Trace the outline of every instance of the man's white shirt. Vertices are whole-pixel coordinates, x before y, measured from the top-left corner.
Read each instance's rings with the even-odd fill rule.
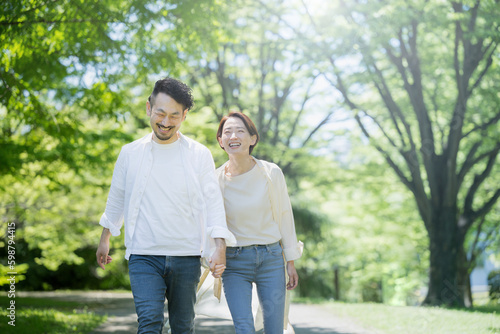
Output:
[[[162,242],[165,250],[165,254],[154,254],[158,248],[153,252],[144,255],[177,255],[168,253],[171,246],[180,247],[179,251],[191,253],[191,249],[196,251],[194,255],[210,256],[215,248],[213,238],[224,238],[228,246],[235,245],[236,241],[233,235],[227,228],[223,200],[215,173],[215,167],[210,151],[203,145],[180,134],[179,138],[176,142],[180,159],[176,159],[179,164],[171,170],[165,170],[165,174],[172,172],[178,174],[179,168],[183,168],[183,180],[175,180],[181,188],[166,190],[170,199],[178,193],[188,200],[180,199],[187,205],[172,212],[173,206],[180,203],[176,200],[171,203],[157,198],[155,202],[147,205],[170,208],[171,213],[159,212],[152,213],[145,205],[145,198],[151,198],[158,189],[151,191],[150,184],[156,176],[153,143],[152,133],[123,147],[116,162],[105,211],[100,219],[100,225],[109,229],[113,236],[118,236],[125,221],[125,232],[126,260],[132,253],[133,249],[144,249],[150,247],[144,243],[151,243],[152,239],[147,239],[146,235],[155,231],[146,232],[147,226],[142,223],[149,215],[166,216],[161,222],[171,224],[168,220],[169,215],[177,215],[177,219],[190,213],[192,218],[182,224],[187,224],[183,232],[191,239],[187,243],[182,239],[177,239],[181,234],[175,234],[174,230],[164,230],[158,240],[158,247]],[[182,186],[186,190],[183,195]]]

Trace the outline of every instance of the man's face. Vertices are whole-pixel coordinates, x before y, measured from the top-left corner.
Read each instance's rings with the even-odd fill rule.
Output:
[[[184,110],[183,106],[168,95],[160,92],[155,99],[153,107],[148,100],[147,105],[147,114],[150,118],[150,124],[154,133],[153,138],[154,141],[160,144],[167,144],[175,142],[177,139],[177,132],[180,128],[182,123],[185,119],[187,110]]]

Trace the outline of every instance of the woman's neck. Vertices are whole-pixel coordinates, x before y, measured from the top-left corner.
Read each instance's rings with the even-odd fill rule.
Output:
[[[229,161],[226,167],[226,174],[233,176],[237,176],[245,173],[249,171],[254,167],[255,163],[254,159],[249,155],[241,156],[231,155],[229,157]]]

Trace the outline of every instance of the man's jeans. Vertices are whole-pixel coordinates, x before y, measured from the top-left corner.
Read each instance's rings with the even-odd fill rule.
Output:
[[[165,297],[168,302],[169,323],[173,334],[183,334],[194,333],[194,306],[196,299],[196,289],[201,275],[200,256],[168,256],[136,255],[132,254],[129,260],[129,275],[139,324],[138,333],[162,333],[164,321],[164,315]]]
[[[252,282],[256,283],[259,300],[263,311],[264,331],[267,334],[283,333],[284,311],[285,304],[286,284],[284,262],[280,242],[268,245],[237,247],[227,247],[226,252],[226,269],[222,276],[225,294],[233,320],[236,333],[241,334],[255,333],[254,322],[251,305],[252,293]]]

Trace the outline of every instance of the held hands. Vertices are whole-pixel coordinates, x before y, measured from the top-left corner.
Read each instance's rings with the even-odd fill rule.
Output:
[[[289,280],[287,284],[287,290],[292,290],[297,287],[298,283],[298,275],[294,265],[294,261],[288,261],[287,264],[287,271],[289,278]]]
[[[226,268],[226,247],[224,241],[220,239],[215,239],[217,247],[213,254],[209,259],[210,269],[214,278],[220,278]]]
[[[226,266],[222,264],[221,264],[214,266],[214,268],[212,271],[212,266],[210,267],[212,272],[212,276],[215,278],[220,278],[225,270]]]
[[[225,263],[226,263],[225,248],[223,251],[218,249],[211,255],[213,256],[209,258],[210,268],[210,269],[214,278],[220,278],[226,268]]]

